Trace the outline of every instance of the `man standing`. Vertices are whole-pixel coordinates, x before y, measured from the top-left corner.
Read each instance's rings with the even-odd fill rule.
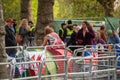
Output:
[[[65,42],[67,34],[66,25],[67,24],[63,23],[62,22],[61,27],[59,30],[59,35],[63,42]]]
[[[16,42],[14,30],[13,25],[13,19],[9,18],[6,20],[7,25],[6,23],[5,28],[6,33],[5,38],[5,46],[8,47],[13,46],[17,46],[17,42]],[[7,54],[12,57],[15,57],[16,49],[14,48],[10,49],[6,49]]]
[[[67,30],[66,42],[68,43],[70,39],[73,32],[73,25],[71,20],[68,20],[67,22],[67,26],[66,30]]]

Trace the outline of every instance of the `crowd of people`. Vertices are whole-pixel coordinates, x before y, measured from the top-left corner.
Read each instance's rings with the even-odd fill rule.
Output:
[[[76,24],[72,24],[72,20],[68,20],[67,23],[61,23],[61,26],[59,30],[59,34],[58,34],[55,32],[54,31],[53,26],[49,25],[46,26],[44,30],[45,35],[44,40],[42,46],[50,45],[54,45],[65,44],[67,46],[73,45],[71,46],[80,45],[84,45],[82,46],[89,45],[106,44],[113,44],[120,43],[120,39],[118,35],[119,33],[115,31],[109,30],[108,31],[106,35],[105,25],[100,26],[100,29],[96,31],[94,30],[92,25],[88,22],[83,20],[81,28]],[[17,42],[19,42],[16,38],[16,35],[19,35],[21,39],[20,43],[18,44],[25,47],[27,46],[31,46],[34,45],[34,34],[35,30],[34,23],[31,21],[26,20],[28,19],[22,19],[19,26],[19,30],[17,32],[16,29],[17,21],[15,19],[9,18],[6,20],[5,31],[6,29],[5,44],[6,47],[13,46],[17,46]],[[9,56],[10,55],[11,57],[11,53],[13,57],[14,55],[12,54],[16,52],[14,48],[13,50],[7,49],[9,50],[6,50]],[[72,51],[77,48],[71,48]]]
[[[106,31],[106,27],[104,25],[100,26],[100,29],[96,31],[94,30],[92,25],[89,22],[85,21],[82,22],[82,26],[80,27],[76,24],[72,24],[72,21],[70,20],[68,20],[67,23],[61,23],[61,27],[60,27],[58,35],[55,31],[54,32],[53,26],[49,25],[45,26],[44,31],[44,39],[42,44],[40,45],[43,46],[52,45],[52,47],[49,47],[48,50],[49,51],[54,55],[63,55],[64,47],[56,46],[55,45],[76,46],[83,45],[81,46],[89,45],[106,44],[115,44],[120,43],[120,38],[118,34],[120,34],[119,33],[113,30],[108,30],[107,34]],[[17,24],[17,21],[15,19],[9,18],[6,21],[5,29],[6,33],[5,38],[5,45],[6,47],[17,46],[17,44],[24,47],[25,49],[27,46],[31,46],[34,45],[34,36],[35,30],[34,23],[31,21],[26,20],[28,19],[22,19],[18,28],[18,32],[16,28]],[[18,51],[14,48],[10,48],[12,49],[6,49],[6,53],[11,57],[16,57],[16,52]],[[73,51],[77,48],[75,47],[70,47],[71,51],[68,51],[68,56],[72,56],[71,50],[72,51]],[[17,35],[19,35],[20,39],[18,39]]]
[[[17,46],[18,43],[20,46],[24,46],[25,47],[31,45],[33,40],[34,34],[34,29],[33,22],[31,21],[26,20],[28,19],[22,19],[18,29],[19,29],[18,32],[16,28],[17,24],[17,21],[15,19],[9,18],[6,20],[5,31],[6,31],[5,40],[5,45],[6,47]],[[10,49],[6,49],[7,54],[12,57],[15,57],[16,49],[14,48]],[[20,36],[18,41],[18,34]],[[21,38],[21,42],[20,40]]]
[[[78,24],[72,24],[72,21],[70,20],[68,20],[67,24],[63,23],[62,22],[61,27],[59,31],[59,35],[61,39],[62,39],[64,43],[66,43],[67,46],[74,45],[83,45],[81,46],[90,45],[105,44],[115,44],[120,43],[120,41],[119,32],[114,30],[108,30],[106,33],[106,27],[105,25],[101,25],[100,27],[101,28],[95,31],[93,28],[93,25],[86,21],[83,21],[82,24],[81,28],[76,25]],[[73,48],[70,49],[74,50]]]

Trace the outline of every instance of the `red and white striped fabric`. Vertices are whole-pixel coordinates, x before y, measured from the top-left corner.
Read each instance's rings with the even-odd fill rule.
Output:
[[[26,57],[30,59],[30,61],[40,61],[41,64],[43,64],[42,68],[43,66],[42,70],[42,74],[44,74],[44,70],[46,66],[44,62],[45,58],[46,58],[45,51],[46,50],[44,50],[40,52],[36,52],[30,51],[31,52],[25,51],[25,54],[28,56]],[[19,67],[20,73],[24,72],[25,67],[26,68],[29,69],[31,77],[32,76],[34,76],[38,74],[38,69],[39,63],[29,63],[31,64],[20,65]]]

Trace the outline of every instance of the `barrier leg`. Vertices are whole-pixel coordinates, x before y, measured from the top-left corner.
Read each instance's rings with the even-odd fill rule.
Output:
[[[42,80],[41,76],[42,74],[41,75],[42,69],[42,63],[39,63],[38,70],[38,80]]]

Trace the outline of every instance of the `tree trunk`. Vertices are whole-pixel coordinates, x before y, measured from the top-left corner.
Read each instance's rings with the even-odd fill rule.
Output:
[[[38,15],[37,20],[36,28],[36,32],[35,35],[36,33],[35,37],[36,43],[37,45],[41,45],[42,41],[43,43],[44,31],[44,27],[50,24],[54,25],[53,24],[53,10],[54,0],[38,0],[38,10],[37,17]]]
[[[107,17],[110,16],[108,17],[113,17],[114,7],[114,1],[116,0],[97,0],[103,7],[105,11],[105,16]]]
[[[105,16],[113,17],[114,7],[114,0],[113,2],[112,1],[105,3],[108,5],[104,6],[105,12]]]
[[[3,14],[2,5],[2,1],[0,0],[0,64],[2,62],[6,62],[6,58],[7,58],[5,50],[5,30],[3,25],[4,23]],[[8,73],[6,65],[0,65],[0,80],[3,79],[8,78]]]
[[[25,19],[23,18],[30,20],[32,20],[32,13],[31,0],[21,0],[21,19]]]

